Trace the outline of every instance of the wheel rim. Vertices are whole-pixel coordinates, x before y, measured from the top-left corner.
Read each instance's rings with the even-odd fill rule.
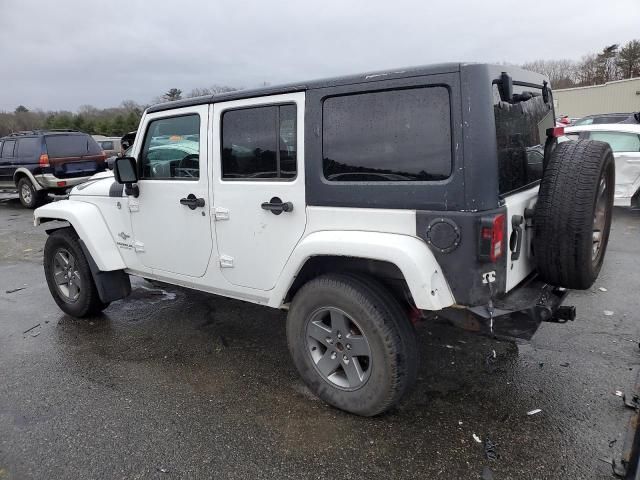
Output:
[[[21,193],[22,197],[25,202],[25,203],[30,204],[32,201],[32,194],[31,189],[28,185],[23,183],[22,187],[21,188]]]
[[[594,212],[592,240],[592,261],[595,265],[599,259],[602,249],[607,221],[608,212],[607,207],[608,201],[608,185],[607,176],[603,175],[600,180]]]
[[[364,386],[370,375],[372,367],[371,351],[366,337],[354,319],[345,312],[337,308],[331,307],[326,307],[318,310],[309,317],[306,328],[306,347],[316,370],[324,380],[334,386],[344,390],[356,390]]]
[[[64,300],[71,303],[77,301],[80,295],[82,287],[82,283],[75,258],[68,250],[60,248],[56,252],[53,259],[53,270],[55,283],[58,291]]]

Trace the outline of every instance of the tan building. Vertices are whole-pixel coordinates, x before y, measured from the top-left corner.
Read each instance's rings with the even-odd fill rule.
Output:
[[[624,112],[640,112],[640,78],[633,78],[624,80],[614,81],[601,85],[554,90],[554,100],[556,115],[567,115],[571,117],[580,117],[593,114]]]

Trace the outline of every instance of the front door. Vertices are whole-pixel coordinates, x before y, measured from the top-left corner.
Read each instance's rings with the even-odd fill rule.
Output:
[[[147,115],[140,131],[144,135],[138,156],[139,182],[139,198],[130,200],[131,218],[135,249],[142,264],[160,274],[166,272],[195,277],[203,276],[208,266],[213,244],[209,214],[207,159],[208,105],[203,105]]]
[[[304,167],[304,92],[213,104],[212,168],[215,229],[222,275],[232,284],[263,290],[272,290],[287,260],[304,232],[306,221]]]

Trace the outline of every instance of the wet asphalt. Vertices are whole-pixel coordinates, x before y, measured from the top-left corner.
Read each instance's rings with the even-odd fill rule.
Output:
[[[640,212],[616,209],[610,245],[600,278],[590,291],[571,293],[566,303],[578,307],[578,319],[568,325],[544,324],[531,343],[525,345],[496,341],[425,321],[418,326],[421,363],[416,389],[395,409],[378,418],[360,418],[329,407],[311,395],[299,379],[289,357],[285,337],[285,314],[265,307],[135,279],[131,298],[113,303],[100,317],[79,321],[63,314],[51,298],[42,275],[42,251],[46,234],[31,224],[32,212],[23,209],[12,195],[0,195],[0,479],[175,479],[180,478],[253,479],[372,479],[409,478],[478,479],[484,467],[490,467],[494,479],[613,479],[608,459],[620,457],[629,413],[615,391],[630,391],[639,372],[640,360],[637,304],[640,287]],[[495,444],[495,460],[487,459],[483,442],[488,438]]]

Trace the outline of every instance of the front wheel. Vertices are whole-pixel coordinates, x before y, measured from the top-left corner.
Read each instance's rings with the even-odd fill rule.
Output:
[[[338,408],[358,415],[369,416],[380,414],[398,402],[414,383],[417,371],[417,346],[413,327],[397,301],[378,283],[372,278],[340,274],[332,274],[319,277],[306,284],[295,294],[287,319],[287,333],[289,348],[295,364],[308,387],[321,399]]]
[[[90,270],[89,265],[80,245],[77,235],[71,227],[54,231],[47,239],[44,251],[44,265],[45,275],[49,289],[55,301],[64,312],[75,317],[84,317],[99,313],[110,304],[101,301]]]

